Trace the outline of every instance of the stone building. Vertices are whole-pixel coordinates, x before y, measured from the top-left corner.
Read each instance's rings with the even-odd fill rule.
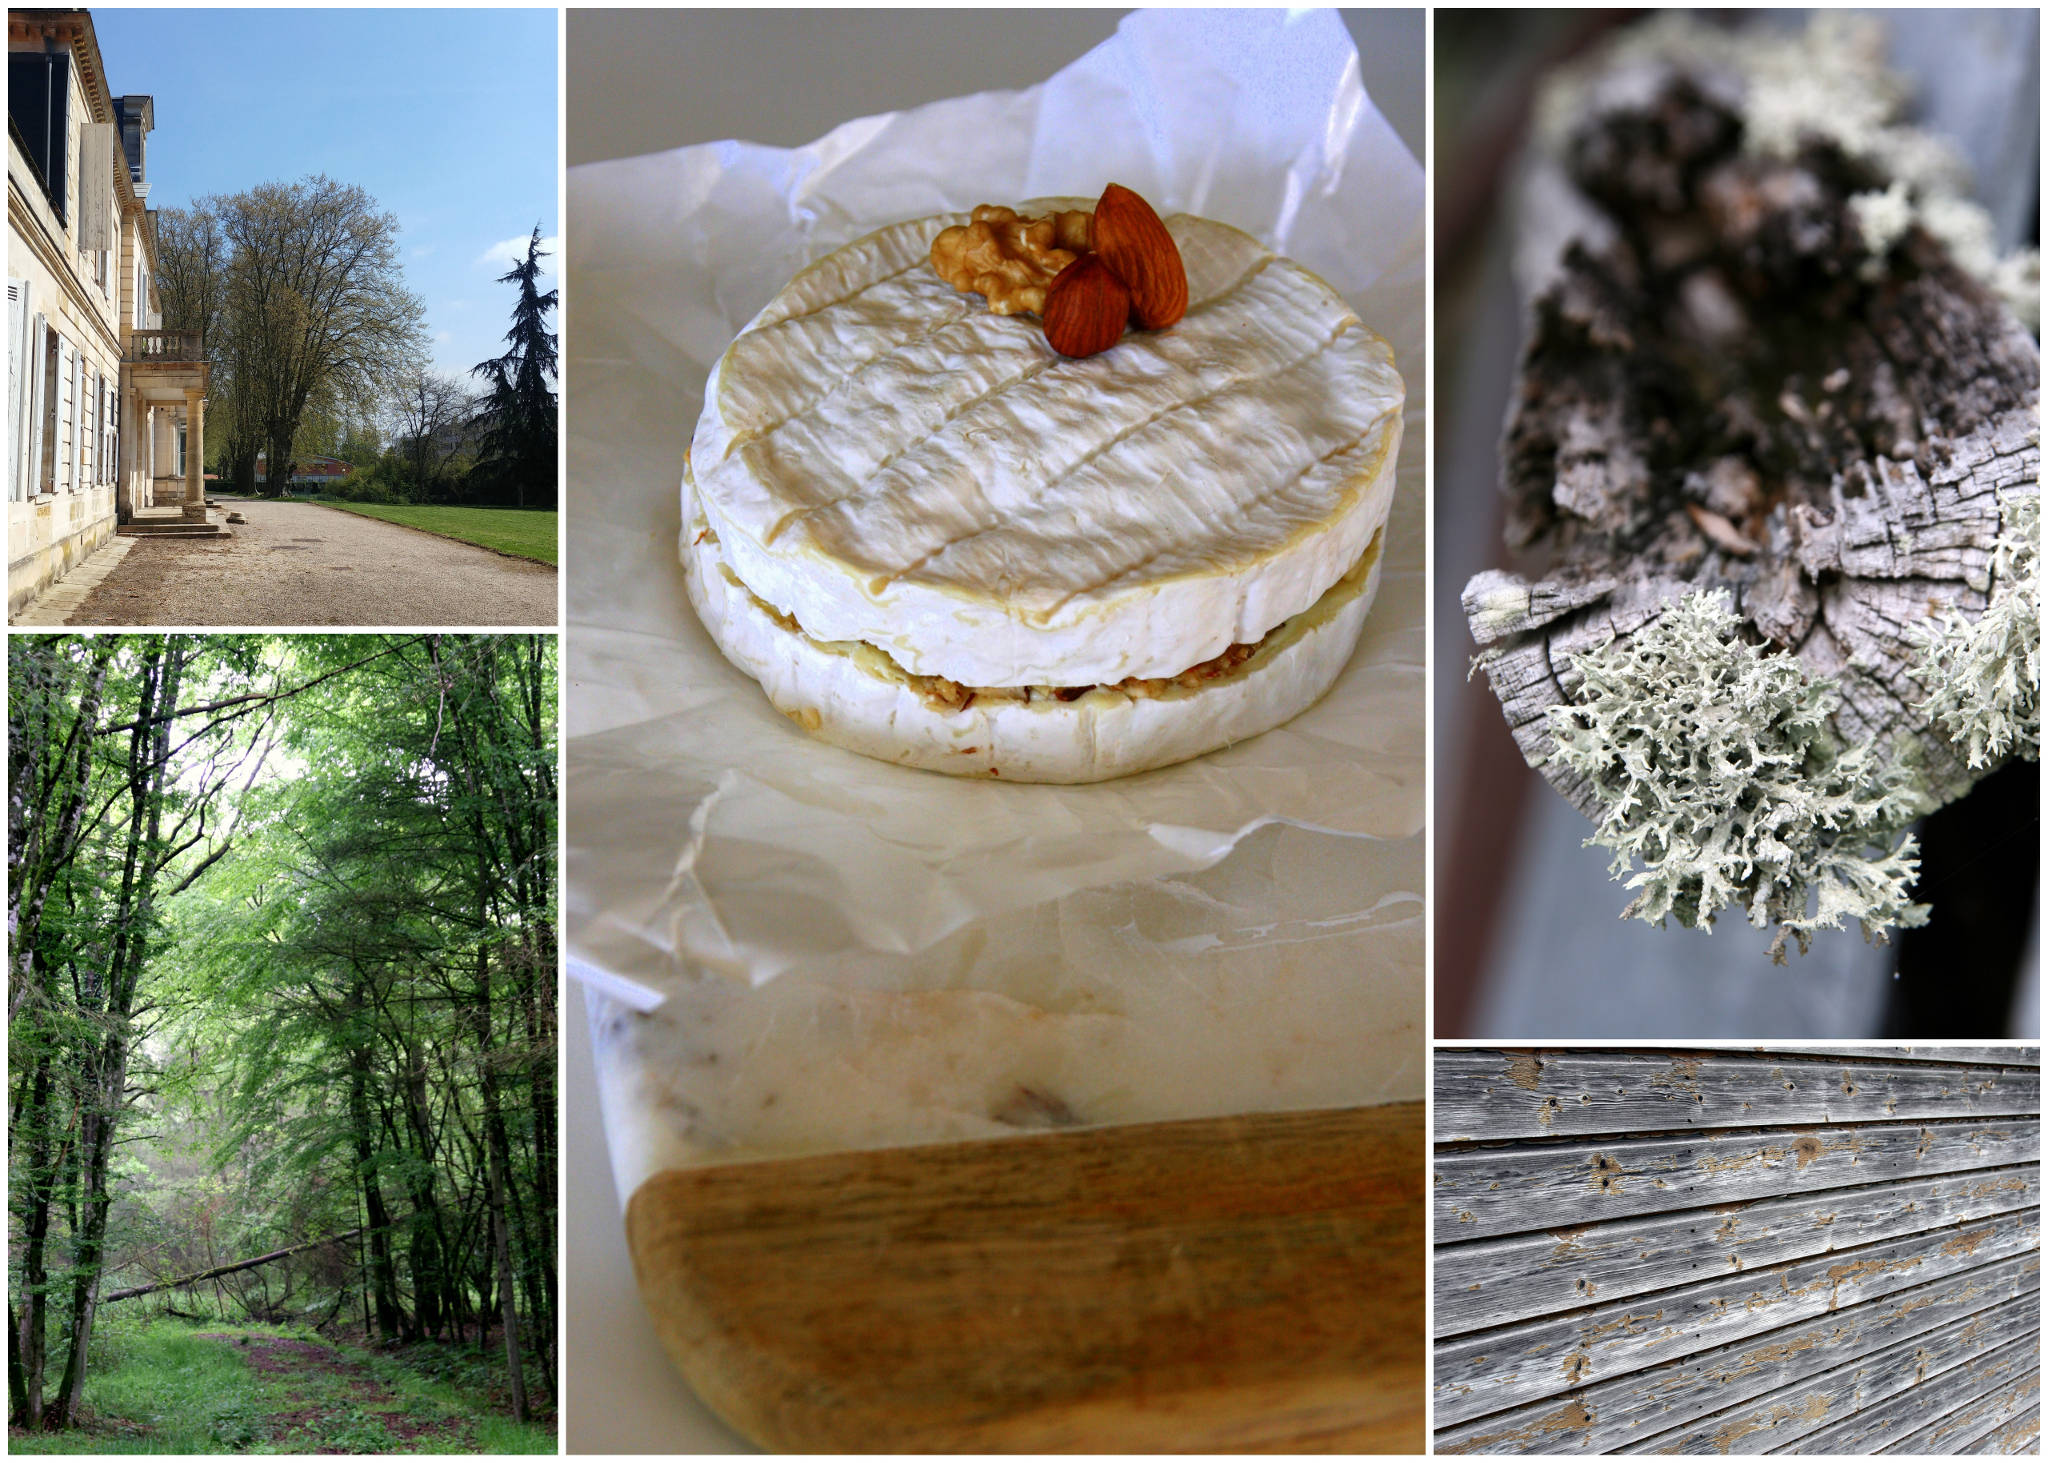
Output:
[[[144,509],[177,505],[185,517],[204,520],[202,443],[208,373],[198,332],[164,331],[157,277],[155,214],[148,208],[147,139],[155,123],[152,98],[111,92],[88,11],[36,10],[9,12],[8,305],[8,601],[10,615],[22,609]]]

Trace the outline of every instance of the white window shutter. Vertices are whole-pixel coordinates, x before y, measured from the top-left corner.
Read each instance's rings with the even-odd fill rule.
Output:
[[[39,313],[33,315],[27,356],[29,371],[27,398],[28,429],[25,435],[29,453],[24,483],[25,496],[34,496],[43,490],[42,469],[44,459],[46,395],[52,389],[48,377],[48,333],[45,317]]]
[[[10,277],[7,283],[8,305],[8,439],[12,448],[10,459],[9,494],[11,501],[22,498],[23,430],[23,387],[25,378],[27,297],[27,281]]]
[[[79,230],[78,245],[81,251],[109,251],[114,246],[110,228],[111,200],[115,197],[114,159],[118,144],[115,125],[111,123],[83,123],[79,130],[79,194],[76,212]]]

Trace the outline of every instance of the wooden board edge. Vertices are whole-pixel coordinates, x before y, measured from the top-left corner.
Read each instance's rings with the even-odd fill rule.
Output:
[[[841,1388],[799,1374],[782,1356],[735,1344],[692,1273],[685,1230],[674,1222],[677,1207],[705,1180],[707,1169],[675,1169],[653,1174],[633,1193],[626,1210],[627,1235],[642,1301],[674,1365],[700,1398],[721,1420],[757,1446],[777,1451],[1169,1451],[1423,1453],[1427,1440],[1426,1339],[1422,1306],[1427,1245],[1422,1197],[1427,1151],[1423,1101],[1335,1111],[1367,1123],[1372,1145],[1399,1164],[1414,1188],[1411,1240],[1417,1267],[1414,1316],[1386,1317],[1390,1327],[1412,1322],[1416,1343],[1413,1365],[1388,1366],[1371,1378],[1309,1379],[1282,1394],[1249,1387],[1220,1397],[1150,1394],[1133,1406],[1062,1407],[1042,1417],[1025,1412],[939,1432],[917,1429]],[[1101,1141],[1222,1122],[1291,1121],[1319,1114],[1275,1113],[1024,1135],[995,1141],[1007,1146]],[[963,1142],[878,1151],[912,1163],[987,1144]],[[771,1165],[800,1165],[843,1158],[845,1154],[723,1165],[726,1174]]]

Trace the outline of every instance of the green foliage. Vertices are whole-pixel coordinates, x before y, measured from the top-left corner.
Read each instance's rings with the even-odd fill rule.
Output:
[[[2040,523],[2038,494],[2000,499],[2004,520],[1993,555],[1991,602],[1974,622],[1952,608],[1926,624],[1914,627],[1914,641],[1919,652],[1913,674],[1930,693],[1919,705],[1964,750],[1971,769],[1990,767],[2014,754],[2031,761],[2039,758],[2040,620],[2038,569]]]
[[[10,1246],[10,1299],[20,1315],[41,1295],[48,1313],[22,1328],[61,1355],[74,1278],[99,1291],[164,1281],[333,1235],[350,1236],[193,1286],[104,1306],[84,1368],[86,1387],[130,1365],[128,1317],[166,1302],[219,1322],[269,1316],[329,1329],[371,1317],[380,1339],[464,1338],[498,1327],[500,1289],[513,1293],[529,1386],[552,1395],[554,1218],[555,642],[552,637],[314,636],[40,638],[10,646],[14,888],[50,895],[26,909],[11,1046],[10,1198],[16,1235],[43,1238]],[[94,1166],[80,1159],[80,1113],[124,1134]],[[508,1269],[492,1265],[493,1222],[510,1231]],[[158,778],[140,803],[131,780],[137,756]],[[505,1350],[484,1352],[500,1386],[509,1384]],[[100,1072],[113,1101],[87,1100]],[[131,972],[133,986],[108,985],[107,969]],[[37,1367],[32,1395],[48,1397],[48,1377]],[[84,808],[68,834],[63,809]],[[224,1437],[240,1414],[215,1418]]]
[[[1657,925],[1672,916],[1687,928],[1709,928],[1720,911],[1735,906],[1757,927],[1779,926],[1771,954],[1781,961],[1788,935],[1806,949],[1812,932],[1858,921],[1870,938],[1925,922],[1928,911],[1908,898],[1917,869],[1917,845],[1902,831],[1919,810],[1907,769],[1880,763],[1868,746],[1842,746],[1829,727],[1837,696],[1792,656],[1768,654],[1743,640],[1724,593],[1689,595],[1631,638],[1574,658],[1582,682],[1571,704],[1550,709],[1555,758],[1595,786],[1605,810],[1589,843],[1611,849],[1616,878],[1643,864],[1626,882],[1639,893],[1623,913]]]

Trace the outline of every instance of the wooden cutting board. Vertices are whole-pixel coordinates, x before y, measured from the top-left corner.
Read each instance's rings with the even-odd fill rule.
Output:
[[[1421,1453],[1424,1440],[1424,1121],[1422,1104],[1195,1120],[661,1172],[641,1185],[628,1206],[628,1233],[643,1297],[671,1355],[694,1388],[732,1427],[765,1447],[794,1451],[1320,1451]]]

